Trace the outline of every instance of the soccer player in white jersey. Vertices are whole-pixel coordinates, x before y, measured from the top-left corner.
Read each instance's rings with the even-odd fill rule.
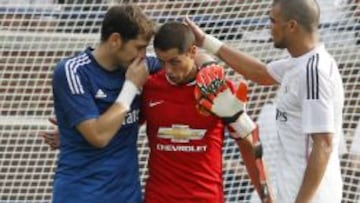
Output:
[[[277,202],[284,203],[294,202],[299,203],[313,202],[318,203],[334,203],[341,202],[342,190],[342,181],[338,154],[339,134],[341,134],[343,101],[343,86],[336,62],[319,41],[318,29],[320,10],[316,0],[274,0],[270,11],[271,33],[275,47],[285,49],[290,53],[291,57],[273,62],[267,65],[255,58],[245,53],[231,48],[212,36],[206,34],[187,17],[186,22],[192,27],[197,39],[197,44],[217,56],[246,78],[262,85],[280,85],[276,103],[277,107],[276,119],[278,136],[280,141],[278,162],[277,187]]]
[[[350,159],[349,163],[349,167],[347,167],[345,173],[349,174],[353,174],[350,180],[351,182],[347,185],[351,185],[351,191],[355,191],[355,195],[354,202],[359,203],[360,203],[360,195],[356,195],[360,193],[360,187],[358,183],[360,182],[360,172],[359,174],[360,168],[360,119],[358,122],[352,138],[352,143],[350,149],[349,159]]]

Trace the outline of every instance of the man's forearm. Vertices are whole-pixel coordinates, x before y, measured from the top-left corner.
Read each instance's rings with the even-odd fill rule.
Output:
[[[118,97],[110,108],[97,119],[90,119],[83,122],[78,125],[77,128],[89,143],[96,147],[101,148],[105,147],[111,140],[116,134],[116,133],[120,128],[124,120],[127,113],[130,109],[131,104],[137,93],[138,89],[130,80],[126,80]]]
[[[261,85],[272,85],[277,83],[268,73],[266,68],[266,64],[252,56],[243,52],[235,50],[224,44],[217,53],[217,56],[237,72],[244,76],[245,78],[255,82]]]
[[[116,134],[116,132],[120,129],[123,122],[128,111],[128,108],[121,105],[122,104],[115,103],[104,113],[100,117],[96,119],[90,119],[83,122],[76,127],[89,143],[98,148],[102,148],[106,146]]]
[[[314,142],[313,148],[310,154],[307,166],[305,172],[302,184],[299,191],[295,203],[306,203],[311,201],[319,186],[324,175],[327,165],[331,152],[331,144],[326,144],[323,142],[318,143]]]

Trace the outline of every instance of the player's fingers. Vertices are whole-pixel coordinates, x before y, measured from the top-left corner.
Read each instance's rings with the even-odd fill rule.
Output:
[[[200,85],[201,84],[205,86],[208,86],[209,84],[209,73],[208,68],[205,67],[205,69],[203,69],[198,73]]]
[[[55,117],[51,117],[47,119],[49,120],[48,121],[54,125],[58,125],[57,121]]]
[[[243,102],[247,102],[247,94],[248,88],[246,83],[242,81],[241,81],[236,92],[236,96],[239,100]]]
[[[229,90],[229,87],[226,82],[222,81],[218,88],[217,89],[216,95],[217,95],[222,92],[227,90],[228,88]]]
[[[207,98],[209,101],[213,101],[214,100],[216,96],[213,94],[209,94],[208,93]]]
[[[186,26],[190,27],[191,26],[187,23],[186,18],[188,18],[188,16],[185,16],[185,19],[184,17],[181,23]]]
[[[133,64],[136,66],[139,64],[140,64],[140,63],[143,59],[143,57],[141,56],[137,56],[132,63]]]
[[[199,100],[199,104],[206,110],[210,112],[211,112],[212,104],[210,101],[204,98],[203,98]]]
[[[203,72],[201,69],[200,73],[199,71],[196,77],[196,83],[199,85],[205,85],[204,82],[202,71]]]
[[[185,16],[184,20],[184,24],[185,23],[192,28],[194,28],[196,26],[195,23],[191,20],[190,19],[188,16]]]
[[[195,89],[194,87],[194,94],[196,101],[200,100],[202,96],[202,93],[200,92],[200,88],[196,87]]]
[[[47,134],[43,136],[44,139],[46,143],[50,143],[54,142],[54,138],[53,135],[51,135]]]
[[[191,29],[199,34],[203,34],[201,30],[196,24],[196,23],[187,16],[185,16],[185,23],[189,26],[190,26]]]
[[[223,73],[222,75],[223,70],[224,69],[220,66],[216,64],[213,64],[209,65],[207,69],[210,75],[210,72],[214,78],[223,79]]]
[[[47,140],[50,140],[48,133],[49,132],[41,132],[40,131],[39,136],[43,138],[44,141],[45,139],[45,143]]]
[[[196,107],[198,111],[201,115],[207,116],[211,115],[211,112],[210,112],[202,106],[198,104],[197,103]]]
[[[205,95],[209,93],[207,91],[205,79],[202,74],[199,74],[197,77],[197,84],[201,93],[202,94],[204,95],[205,93]]]
[[[51,146],[53,142],[54,141],[44,138],[44,142],[48,145]]]
[[[46,132],[41,132],[38,134],[40,137],[44,137],[46,134]]]
[[[54,144],[52,144],[51,146],[50,144],[50,149],[53,150],[57,150],[58,149],[58,145]]]
[[[224,78],[225,75],[223,67],[219,67],[218,70],[218,75],[219,79],[220,79],[224,80],[225,76]]]

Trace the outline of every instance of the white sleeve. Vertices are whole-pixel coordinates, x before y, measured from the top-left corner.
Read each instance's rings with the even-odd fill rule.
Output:
[[[360,154],[360,120],[359,120],[353,136],[353,141],[351,145],[350,151],[351,153],[355,153]]]
[[[274,79],[280,84],[284,75],[285,75],[286,71],[290,69],[288,67],[289,61],[289,59],[282,59],[280,60],[274,61],[267,64],[267,70],[268,72],[271,76]]]
[[[300,77],[299,84],[300,89],[299,91],[300,101],[302,101],[302,125],[304,133],[308,134],[313,133],[335,133],[334,114],[334,98],[335,93],[333,82],[329,76],[325,73],[321,71],[321,68],[316,65],[309,65]]]

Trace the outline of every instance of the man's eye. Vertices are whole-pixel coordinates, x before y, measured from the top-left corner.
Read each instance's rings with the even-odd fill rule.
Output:
[[[178,65],[179,63],[179,61],[171,61],[171,65]]]

